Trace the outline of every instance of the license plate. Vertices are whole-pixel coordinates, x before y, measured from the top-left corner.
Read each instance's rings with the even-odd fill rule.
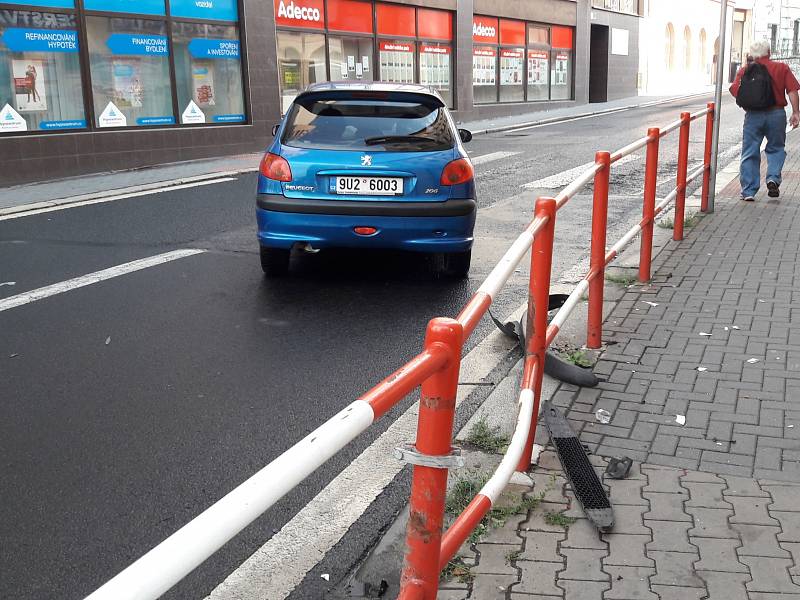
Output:
[[[403,179],[399,177],[363,177],[341,176],[336,178],[335,189],[337,194],[355,195],[386,196],[403,195]]]

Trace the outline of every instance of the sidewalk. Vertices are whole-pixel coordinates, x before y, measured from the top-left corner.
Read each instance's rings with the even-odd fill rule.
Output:
[[[5,188],[0,188],[0,213],[25,211],[28,205],[37,204],[34,208],[40,208],[39,203],[53,205],[74,203],[104,196],[130,193],[163,186],[180,184],[256,171],[263,153],[255,153],[174,163],[126,171],[94,174]],[[537,123],[550,122],[665,102],[687,96],[673,96],[667,97],[643,96],[622,99],[604,103],[575,106],[549,111],[530,112],[513,116],[462,123],[458,125],[480,134],[504,130],[511,127]]]
[[[607,379],[595,390],[560,385],[554,398],[590,450],[598,471],[604,470],[606,456],[630,456],[636,464],[626,480],[605,480],[617,518],[612,532],[600,535],[588,522],[564,480],[554,451],[547,449],[533,473],[535,487],[528,497],[544,494],[535,508],[501,520],[477,545],[462,549],[464,566],[456,569],[457,577],[442,586],[439,599],[503,599],[730,600],[800,600],[800,291],[800,135],[791,135],[780,200],[769,200],[764,189],[753,203],[741,203],[736,179],[717,196],[717,211],[688,231],[685,241],[670,244],[656,259],[652,284],[629,286],[605,322],[605,340],[608,344],[594,371]],[[613,415],[610,424],[600,424],[593,413],[601,407]],[[507,500],[519,507],[520,489]]]

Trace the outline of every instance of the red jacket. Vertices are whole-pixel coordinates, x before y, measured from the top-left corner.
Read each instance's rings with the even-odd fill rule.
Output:
[[[755,59],[755,61],[765,66],[772,80],[772,84],[777,107],[785,107],[788,103],[786,97],[786,93],[800,90],[800,84],[787,64],[771,60],[767,57]],[[731,93],[735,98],[738,93],[742,77],[747,67],[743,66],[738,72],[734,82],[729,89]]]

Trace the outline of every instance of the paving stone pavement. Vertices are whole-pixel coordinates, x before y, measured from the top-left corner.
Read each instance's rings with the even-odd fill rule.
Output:
[[[588,522],[562,476],[556,453],[547,449],[533,473],[534,493],[546,492],[545,502],[525,515],[488,532],[478,545],[465,545],[460,553],[470,573],[463,581],[443,582],[438,598],[449,600],[475,599],[756,600],[800,600],[800,132],[787,139],[788,156],[779,200],[768,199],[764,189],[753,204],[741,202],[736,179],[717,196],[716,212],[686,232],[686,240],[669,245],[655,260],[652,283],[629,287],[604,323],[605,348],[594,370],[604,381],[594,390],[561,385],[553,397],[592,454],[591,459],[601,473],[609,456],[629,456],[636,462],[628,479],[604,481],[616,512],[613,530],[601,534]],[[565,528],[547,521],[545,512],[560,512],[576,521]],[[593,414],[601,407],[613,414],[610,424],[600,424]]]
[[[800,542],[800,520],[800,490],[800,483],[750,479],[745,483],[738,475],[717,474],[652,464],[634,465],[627,480],[602,479],[614,503],[615,528],[602,534],[584,516],[563,477],[556,453],[547,449],[534,472],[534,488],[529,494],[547,493],[545,503],[487,533],[479,543],[462,547],[460,554],[471,574],[462,581],[449,581],[440,585],[439,600],[596,600],[739,600],[800,600]],[[574,522],[566,526],[547,523],[546,515],[553,512],[573,515]],[[602,474],[607,459],[592,455],[591,460]]]

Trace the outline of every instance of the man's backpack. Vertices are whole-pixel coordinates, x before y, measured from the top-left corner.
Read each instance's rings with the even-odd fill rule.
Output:
[[[769,109],[776,105],[776,101],[772,85],[772,80],[766,67],[762,64],[753,61],[746,69],[741,79],[740,86],[736,99],[736,104],[746,110],[750,110],[761,111]]]

